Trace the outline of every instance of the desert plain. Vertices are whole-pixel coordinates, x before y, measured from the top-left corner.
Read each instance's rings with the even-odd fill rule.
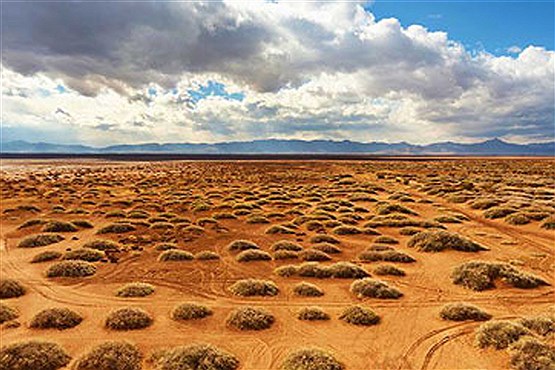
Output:
[[[555,326],[555,160],[547,158],[428,158],[423,160],[397,159],[377,161],[117,161],[86,159],[56,160],[3,160],[1,172],[1,346],[37,340],[57,344],[64,354],[59,366],[41,369],[216,369],[293,369],[290,356],[302,348],[317,349],[327,356],[322,363],[294,369],[532,369],[530,362],[555,367],[548,352],[525,354],[513,346],[521,337],[546,348],[553,345]],[[164,351],[200,344],[213,346],[222,361],[196,359],[196,364],[172,362],[164,357]],[[135,355],[126,365],[95,361],[90,350],[107,342],[127,342]],[[477,311],[467,317],[450,317],[445,307],[460,303]],[[499,322],[513,330],[506,343],[495,342],[500,333],[483,326]],[[3,351],[1,369],[28,369],[8,355]],[[66,309],[60,320],[36,317],[42,310]],[[132,315],[110,320],[123,309]],[[352,316],[354,306],[361,311]],[[246,317],[236,316],[240,309]]]

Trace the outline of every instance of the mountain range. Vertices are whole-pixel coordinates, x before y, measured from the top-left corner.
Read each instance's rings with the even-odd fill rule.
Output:
[[[297,154],[363,154],[386,155],[480,155],[551,156],[555,156],[555,141],[543,143],[520,144],[510,143],[499,139],[495,139],[469,144],[450,142],[442,142],[425,145],[417,145],[404,142],[395,143],[373,142],[366,143],[350,141],[314,140],[310,141],[300,140],[291,140],[269,139],[261,140],[234,142],[225,142],[209,144],[205,143],[169,143],[161,144],[155,143],[116,145],[101,147],[96,147],[81,145],[70,145],[46,143],[42,142],[34,143],[19,140],[2,143],[1,153],[23,153],[94,154],[127,154],[131,153],[144,154],[156,153],[161,154]]]

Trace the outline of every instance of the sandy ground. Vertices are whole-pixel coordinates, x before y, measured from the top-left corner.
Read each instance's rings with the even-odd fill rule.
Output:
[[[306,346],[316,346],[330,351],[349,369],[499,369],[509,367],[506,351],[480,350],[474,346],[474,331],[480,323],[443,321],[438,315],[445,303],[462,301],[474,303],[498,318],[514,318],[545,312],[553,308],[555,296],[553,286],[524,290],[497,283],[495,289],[475,292],[452,283],[449,275],[455,266],[470,260],[514,262],[521,269],[554,283],[555,233],[541,228],[538,220],[522,226],[509,225],[502,219],[486,219],[482,211],[470,208],[468,203],[451,203],[445,193],[430,195],[425,188],[433,172],[456,183],[462,181],[489,181],[499,186],[487,194],[486,186],[470,193],[474,198],[482,195],[520,199],[523,193],[533,206],[547,207],[554,214],[553,161],[485,160],[473,161],[368,163],[364,162],[252,162],[228,163],[200,162],[128,163],[93,161],[5,161],[2,168],[1,277],[16,279],[29,289],[23,297],[2,301],[20,311],[21,327],[1,329],[2,345],[25,339],[42,338],[59,342],[74,359],[85,353],[92,346],[107,340],[127,340],[137,344],[145,355],[162,348],[193,343],[211,343],[237,356],[243,369],[277,369],[290,350]],[[267,235],[265,231],[270,225],[287,223],[297,217],[286,213],[317,192],[325,199],[348,199],[362,183],[382,188],[370,196],[379,201],[399,202],[387,199],[394,193],[403,192],[415,202],[401,203],[418,213],[418,219],[429,219],[454,212],[467,216],[469,221],[444,226],[489,248],[487,252],[469,253],[453,251],[422,253],[406,246],[409,236],[399,235],[399,228],[377,227],[381,233],[400,240],[394,247],[415,257],[417,262],[410,264],[394,264],[407,272],[404,277],[378,276],[405,294],[399,300],[359,299],[349,292],[350,279],[283,278],[273,273],[275,267],[300,261],[267,261],[239,263],[227,249],[229,243],[238,239],[252,240],[267,252],[275,241],[287,239],[308,247],[310,237],[317,233],[300,226],[293,235]],[[101,236],[129,245],[140,244],[143,251],[122,253],[118,263],[98,263],[98,272],[93,277],[74,279],[47,279],[43,273],[52,262],[30,264],[31,257],[44,250],[67,251],[99,237],[94,232],[116,220],[104,217],[108,211],[142,208],[154,216],[162,212],[171,212],[195,221],[230,209],[217,209],[229,196],[236,202],[257,202],[261,194],[243,195],[240,190],[270,193],[259,211],[263,214],[284,213],[283,219],[271,219],[271,224],[247,224],[245,215],[234,220],[220,219],[217,227],[208,225],[201,236],[184,235],[176,230],[166,234],[142,227],[129,234]],[[18,229],[23,222],[33,218],[64,220],[86,219],[94,224],[94,228],[65,234],[65,241],[45,247],[26,249],[16,247],[20,239],[40,232],[40,226]],[[225,318],[232,309],[245,304],[265,308],[277,317],[270,330],[242,332],[226,327]],[[84,315],[84,321],[75,328],[63,331],[29,329],[28,323],[36,312],[48,307],[68,307]],[[144,330],[117,332],[104,329],[104,320],[109,310],[128,306],[142,307],[154,317],[154,325]],[[176,242],[180,248],[193,252],[212,249],[222,257],[220,261],[158,262],[154,244],[166,240]],[[281,292],[272,298],[242,298],[231,295],[226,288],[237,280],[250,277],[274,280]],[[380,262],[360,263],[356,256],[372,243],[376,236],[362,235],[339,236],[342,253],[334,256],[332,261],[353,261],[371,271]],[[382,319],[379,325],[367,327],[350,326],[337,318],[343,309],[351,304],[361,304],[374,310]],[[213,309],[214,315],[206,319],[180,323],[171,320],[169,313],[179,302],[202,302]],[[156,293],[146,298],[117,298],[113,292],[123,284],[132,281],[148,282],[156,286]],[[328,322],[306,322],[297,320],[296,313],[301,307],[320,306],[333,317]],[[317,284],[326,292],[322,298],[301,298],[292,294],[292,287],[302,280]],[[359,214],[366,219],[375,214],[376,202],[355,201],[370,212]],[[210,210],[195,212],[190,208],[199,198],[210,204]],[[352,175],[353,183],[341,184],[334,175]],[[18,210],[19,205],[32,205],[41,209],[37,212]],[[276,195],[300,194],[298,199],[283,200]],[[303,212],[308,215],[316,203],[311,202]],[[55,205],[63,205],[64,211],[52,212]],[[85,210],[83,214],[70,213],[76,209]]]

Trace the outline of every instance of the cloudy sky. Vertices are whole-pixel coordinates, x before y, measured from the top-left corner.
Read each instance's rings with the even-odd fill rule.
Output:
[[[321,139],[426,143],[448,140],[472,142],[497,136],[516,143],[554,140],[555,94],[554,1],[520,2],[443,1],[411,2],[377,0],[370,2],[211,1],[207,2],[2,2],[2,141],[19,140],[96,145],[151,142],[213,142],[276,138]]]

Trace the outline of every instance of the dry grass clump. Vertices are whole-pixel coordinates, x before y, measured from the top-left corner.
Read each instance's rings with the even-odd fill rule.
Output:
[[[63,257],[64,260],[80,260],[90,262],[96,262],[101,260],[106,257],[103,251],[93,249],[85,248],[79,248],[81,249],[76,249],[65,253]]]
[[[272,260],[272,256],[268,253],[264,251],[255,249],[251,249],[249,250],[245,250],[241,252],[236,256],[236,260],[239,262],[262,261],[267,261]]]
[[[171,262],[190,261],[194,259],[194,255],[191,253],[186,251],[174,249],[170,249],[163,252],[159,255],[158,260],[158,261],[163,262]]]
[[[83,321],[83,317],[79,314],[67,308],[49,308],[51,309],[46,309],[36,314],[32,319],[29,325],[31,328],[38,329],[55,329],[62,330],[72,328],[78,325]]]
[[[327,266],[322,265],[316,262],[307,262],[297,266],[291,265],[281,266],[273,271],[280,276],[287,277],[293,276],[321,278],[337,278],[354,279],[366,277],[370,275],[365,269],[355,264],[348,262],[343,261]]]
[[[320,243],[313,246],[312,249],[320,251],[329,254],[338,254],[342,252],[341,248],[329,243]]]
[[[533,220],[525,213],[521,212],[517,212],[509,215],[504,219],[508,224],[517,226],[519,225],[523,225],[528,224]]]
[[[547,336],[555,333],[555,316],[541,315],[539,316],[531,317],[527,317],[520,320],[520,324],[541,336]]]
[[[194,258],[198,260],[219,260],[220,258],[220,256],[215,252],[208,250],[203,250],[205,251],[201,251],[195,254]]]
[[[139,282],[131,282],[133,283],[128,283],[124,285],[117,290],[115,295],[118,297],[130,298],[131,297],[145,297],[150,295],[154,293],[155,287],[151,284]]]
[[[155,249],[158,251],[164,251],[172,249],[176,249],[178,248],[176,244],[174,243],[160,243],[155,246]]]
[[[88,262],[84,261],[74,260],[68,260],[55,263],[48,268],[46,272],[46,276],[50,278],[59,277],[68,277],[70,278],[85,277],[93,275],[96,273],[96,267],[92,264]]]
[[[239,364],[239,360],[232,354],[225,352],[214,346],[205,344],[192,344],[194,345],[177,347],[171,349],[158,352],[152,356],[151,361],[155,370],[234,370],[238,368]]]
[[[41,247],[49,245],[60,242],[60,241],[64,240],[64,237],[58,234],[36,234],[38,235],[33,235],[25,238],[18,243],[18,248],[32,248]]]
[[[303,247],[296,243],[291,241],[286,240],[282,240],[273,244],[271,248],[272,251],[279,251],[283,250],[299,252],[299,251],[303,250]]]
[[[391,265],[381,265],[374,268],[373,272],[377,275],[384,275],[401,276],[405,276],[406,274],[404,270],[400,269],[395,266]]]
[[[418,214],[414,211],[404,206],[398,204],[394,204],[384,203],[383,204],[379,204],[376,209],[376,213],[379,215],[388,215],[394,213],[399,213],[412,215],[416,215]]]
[[[385,236],[380,236],[374,240],[375,243],[382,244],[397,244],[399,243],[398,240],[392,237],[383,235]]]
[[[38,263],[52,261],[58,259],[62,256],[62,252],[52,251],[46,251],[39,253],[32,258],[31,263]]]
[[[93,249],[103,251],[119,251],[121,247],[118,243],[109,240],[97,239],[86,243],[81,247],[84,248]]]
[[[19,317],[19,312],[15,309],[7,305],[0,302],[0,324],[2,324],[5,322],[13,320]]]
[[[491,208],[484,212],[484,217],[489,219],[493,219],[502,218],[507,216],[513,213],[517,212],[516,209],[507,207],[500,206],[496,206]]]
[[[177,321],[196,320],[204,318],[213,315],[213,311],[209,307],[195,303],[183,303],[174,308],[171,313],[171,318]]]
[[[336,226],[332,231],[334,234],[339,235],[354,235],[361,234],[362,230],[356,227],[352,226]]]
[[[486,321],[491,319],[492,315],[484,311],[480,308],[474,305],[462,302],[458,303],[453,303],[443,306],[440,312],[440,316],[443,320],[458,321]]]
[[[229,315],[226,321],[227,325],[242,330],[262,330],[270,328],[275,321],[275,317],[270,313],[262,309],[250,307],[241,307],[232,311]]]
[[[279,250],[275,252],[274,251],[273,258],[276,260],[295,259],[298,259],[299,255],[298,256],[298,252],[287,250]]]
[[[316,244],[321,243],[340,244],[340,240],[330,235],[324,234],[319,234],[310,238],[310,242]]]
[[[34,219],[30,219],[26,221],[22,224],[18,226],[18,229],[22,229],[39,225],[42,225],[46,223],[47,221],[40,219],[36,219],[36,218]]]
[[[555,216],[550,216],[541,224],[541,228],[549,230],[555,230]]]
[[[380,321],[380,317],[376,313],[369,309],[357,305],[348,307],[343,311],[339,317],[339,319],[346,322],[350,324],[361,326],[369,326],[378,324]]]
[[[246,223],[253,224],[266,224],[270,223],[270,221],[267,217],[260,215],[252,215],[248,217],[247,216]]]
[[[238,252],[248,250],[261,249],[258,245],[251,241],[245,240],[237,240],[228,245],[228,250],[231,252]]]
[[[16,280],[10,279],[0,279],[0,299],[4,299],[15,298],[22,296],[27,292],[23,285]]]
[[[509,352],[511,355],[511,360],[510,362],[513,368],[517,370],[553,370],[555,367],[555,348],[551,345],[543,343],[535,338],[531,337],[523,337],[509,347]]]
[[[344,366],[334,358],[334,356],[329,353],[318,348],[301,348],[301,349],[290,352],[280,367],[280,370],[343,370]]]
[[[477,329],[475,339],[477,344],[480,348],[493,347],[496,349],[502,349],[506,348],[513,343],[517,341],[520,337],[531,334],[530,331],[520,324],[511,321],[503,320],[493,320],[495,321],[490,321],[483,324]]]
[[[451,249],[466,252],[475,252],[488,250],[488,249],[474,242],[455,233],[442,230],[426,230],[428,231],[423,231],[415,235],[408,241],[407,245],[410,247],[418,248],[418,250],[425,252],[438,252],[447,249]]]
[[[109,329],[122,331],[125,330],[134,330],[143,329],[152,325],[153,319],[147,312],[141,309],[128,307],[130,308],[123,308],[115,310],[108,315],[105,322],[105,327]]]
[[[136,346],[127,342],[117,342],[109,341],[93,347],[90,351],[78,359],[72,367],[73,370],[142,370],[142,354]]]
[[[69,222],[59,221],[49,221],[43,226],[42,231],[45,232],[73,232],[78,231],[78,228],[73,224]]]
[[[303,308],[298,312],[297,316],[298,320],[311,321],[330,320],[330,316],[320,308],[318,307],[307,307]]]
[[[0,350],[0,370],[56,370],[65,366],[70,362],[71,358],[62,347],[55,343],[36,340],[19,342],[3,346]]]
[[[274,225],[265,230],[266,235],[267,234],[293,234],[296,232],[293,230],[289,227],[282,225]]]
[[[476,200],[471,203],[470,202],[470,207],[474,209],[485,210],[499,205],[500,201],[493,199],[482,198]]]
[[[131,232],[136,230],[135,226],[129,223],[113,223],[101,228],[97,232],[97,234],[108,234],[112,233],[119,234]]]
[[[332,278],[357,279],[366,277],[370,275],[365,269],[353,263],[349,262],[342,261],[331,265],[328,268],[330,272]]]
[[[331,272],[329,267],[320,264],[316,262],[306,262],[296,267],[295,273],[299,276],[304,277],[327,278],[331,277]]]
[[[277,286],[274,282],[269,280],[247,279],[237,281],[232,285],[228,288],[231,293],[238,296],[242,296],[246,297],[253,296],[274,296],[278,294],[279,290]]]
[[[312,249],[308,249],[302,251],[298,253],[299,258],[304,261],[328,261],[332,259],[328,254],[319,250]]]
[[[413,257],[409,255],[402,252],[397,251],[390,249],[384,250],[368,250],[361,253],[358,257],[359,260],[363,262],[368,262],[383,261],[388,262],[407,263],[411,263],[416,261]]]
[[[274,273],[279,276],[286,277],[290,277],[296,275],[298,271],[298,267],[294,265],[284,265],[274,269]]]
[[[506,283],[517,288],[526,289],[534,288],[543,285],[550,285],[546,281],[536,276],[519,271],[514,267],[505,263],[496,263],[481,261],[471,261],[462,264],[454,269],[451,277],[454,284],[461,285],[473,290],[480,291],[488,289],[495,288],[494,280],[500,279]]]
[[[369,278],[364,278],[362,279],[353,281],[350,287],[350,291],[354,294],[359,298],[364,298],[366,297],[384,299],[397,299],[403,296],[403,293],[396,289],[390,286],[386,283],[382,281]]]
[[[308,297],[319,297],[324,295],[324,291],[319,287],[317,285],[306,282],[305,283],[304,281],[297,284],[293,287],[293,290],[294,294],[301,296]]]

